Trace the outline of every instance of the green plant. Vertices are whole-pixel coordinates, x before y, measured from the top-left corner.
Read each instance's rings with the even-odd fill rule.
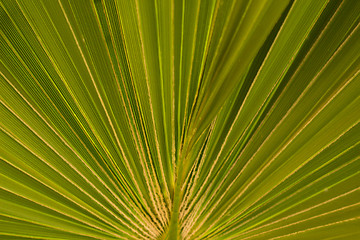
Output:
[[[354,0],[251,0],[13,0],[0,0],[0,239],[360,239],[360,210],[360,1]]]

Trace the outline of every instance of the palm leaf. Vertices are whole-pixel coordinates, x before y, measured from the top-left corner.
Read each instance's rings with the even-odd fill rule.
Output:
[[[121,0],[86,1],[54,0],[1,0],[0,5],[0,160],[0,239],[356,239],[360,238],[360,68],[360,1],[260,0],[205,1]]]

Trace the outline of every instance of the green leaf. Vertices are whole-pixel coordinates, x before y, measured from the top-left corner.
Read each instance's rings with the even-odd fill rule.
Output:
[[[0,0],[0,239],[187,239],[358,239],[360,218],[360,20],[360,1],[262,0],[211,0],[207,1],[139,0],[50,0]]]

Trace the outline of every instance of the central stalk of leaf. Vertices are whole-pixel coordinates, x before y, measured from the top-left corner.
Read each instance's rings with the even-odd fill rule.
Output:
[[[181,189],[183,180],[184,179],[183,168],[184,162],[183,162],[185,158],[181,156],[182,150],[179,157],[177,172],[176,170],[176,174],[174,194],[172,209],[170,221],[167,233],[165,235],[164,239],[167,240],[180,240],[180,223],[179,219],[180,207],[182,201],[183,193]]]

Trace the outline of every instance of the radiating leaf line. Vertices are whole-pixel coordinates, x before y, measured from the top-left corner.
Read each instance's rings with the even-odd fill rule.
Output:
[[[198,104],[198,101],[199,95],[202,89],[204,89],[200,87],[203,85],[204,77],[204,71],[206,60],[210,45],[210,40],[214,30],[215,20],[216,20],[219,8],[220,1],[215,1],[211,9],[212,9],[210,17],[210,23],[206,33],[205,48],[202,55],[201,60],[201,65],[199,71],[199,75],[197,79],[197,83],[196,88],[194,99],[190,109],[189,116],[189,124],[188,122],[189,130],[186,132],[190,131],[189,134],[188,138],[191,139],[194,133],[192,132],[196,130],[197,129],[192,129],[192,121],[194,114],[195,108]]]
[[[199,177],[199,172],[201,171],[204,161],[206,158],[209,147],[208,140],[205,140],[202,147],[203,151],[198,153],[200,154],[197,157],[197,161],[198,163],[193,164],[192,170],[189,173],[187,178],[185,178],[190,180],[185,181],[182,187],[182,192],[184,192],[184,198],[181,204],[180,209],[180,219],[183,219],[187,212],[186,207],[188,205],[188,201],[190,201],[190,196],[192,196],[194,189],[194,188],[198,181]],[[215,119],[210,128],[207,134],[208,134],[207,139],[211,138],[216,120],[217,119]],[[195,169],[196,165],[198,165],[197,169]],[[195,172],[194,175],[190,173]],[[190,176],[193,175],[193,177]]]
[[[57,133],[37,111],[24,97],[6,78],[2,73],[0,73],[4,79],[8,82],[8,84],[12,86],[13,88],[21,97],[31,108],[47,125],[59,138],[67,147],[69,147],[79,159],[82,159],[74,149],[69,146],[65,140]],[[97,174],[84,162],[84,165],[88,167],[91,172],[95,175],[100,182],[102,182],[105,187],[111,192],[111,191]],[[8,105],[7,107],[3,102],[1,103],[9,109]],[[113,192],[112,194],[116,197],[116,196]],[[91,153],[89,154],[93,157],[91,154]],[[85,144],[84,147],[86,148]],[[100,167],[101,169],[101,166]]]
[[[100,206],[109,213],[126,226],[133,230],[134,232],[138,232],[129,226],[121,219],[115,215],[109,210],[103,206],[100,202],[87,193],[80,187],[70,179],[60,172],[53,166],[44,160],[30,149],[26,146],[22,144],[19,140],[20,139],[15,138],[12,134],[8,132],[0,126],[0,130],[1,130],[7,135],[10,137],[20,145],[29,151],[29,152],[42,161],[51,168],[55,171],[57,172],[65,179],[73,185],[75,186],[81,191],[89,197]],[[117,229],[120,231],[125,234],[129,234],[128,233],[121,229]]]
[[[234,125],[238,118],[240,113],[241,113],[243,106],[243,104],[242,104],[237,112],[237,114],[229,129],[228,133],[227,133],[222,145],[221,144],[221,148],[218,153],[213,164],[212,164],[210,169],[203,183],[198,192],[199,194],[202,190],[202,188],[207,185],[205,185],[209,179],[215,166],[219,159],[220,155],[222,152],[228,140],[228,138],[233,129]],[[248,94],[251,90],[255,83],[255,81],[259,78],[255,77],[255,79],[252,83],[248,92],[244,99],[243,103],[246,101]],[[250,125],[250,123],[243,133],[244,134]],[[215,56],[219,49],[219,48],[220,47],[217,47]],[[243,135],[240,136],[239,139],[243,139]],[[247,9],[248,9],[250,2],[247,5],[246,9]],[[261,71],[262,65],[258,71],[259,72]],[[197,198],[195,195],[194,202],[196,198],[197,200]],[[280,33],[281,31],[281,26],[279,31]],[[264,61],[268,58],[266,56]],[[269,51],[270,53],[271,51],[271,47]],[[273,91],[274,87],[271,91],[272,93]],[[220,41],[220,43],[222,39],[221,37]],[[235,38],[232,38],[232,42],[233,40]],[[233,9],[233,8],[234,7],[230,8]],[[246,10],[245,9],[245,11],[246,14]],[[243,15],[244,17],[245,15],[245,14]],[[221,44],[217,45],[220,46],[220,45]],[[265,103],[264,101],[263,105]],[[230,155],[232,153],[231,151]],[[225,176],[224,180],[226,178]],[[227,20],[227,22],[226,25],[228,22]],[[276,40],[277,36],[275,39]],[[261,107],[262,108],[263,104]],[[253,120],[255,119],[254,117]]]
[[[270,239],[272,240],[281,238],[298,234],[303,233],[307,231],[311,231],[317,229],[326,227],[333,226],[337,224],[339,224],[352,221],[360,220],[360,217],[355,217],[353,218],[348,219],[340,221],[339,221],[324,225],[311,228],[309,228],[305,230],[292,233],[285,235],[280,236],[272,238]]]
[[[350,191],[330,199],[322,203],[313,206],[309,208],[295,213],[286,217],[285,217],[273,222],[271,222],[265,225],[262,225],[261,227],[250,230],[250,232],[276,223],[282,221],[286,220],[292,217],[313,209],[318,207],[329,203],[343,197],[360,190],[360,188],[357,188]],[[344,208],[349,207],[354,205],[358,205],[359,204],[355,204],[348,206],[344,207],[328,212],[323,213],[307,219],[303,219],[303,220],[276,228],[274,228],[265,232],[262,232],[258,234],[243,238],[241,239],[247,239],[270,232],[283,228],[297,224],[308,220],[322,216],[329,214],[333,212],[340,211]],[[242,235],[237,235],[239,236],[234,236],[235,239]],[[248,232],[243,232],[246,233]]]
[[[318,152],[318,153],[302,164],[289,175],[280,183],[278,184],[261,197],[258,199],[263,199],[266,195],[277,187],[288,178],[295,174],[298,170],[302,168],[304,165],[312,160],[327,148],[328,148],[339,140],[346,133],[343,133],[337,138]],[[291,195],[286,198],[282,200],[281,200],[272,206],[266,209],[265,211],[260,213],[261,214],[265,213],[265,212],[270,210],[280,204],[288,198],[294,195]],[[294,185],[303,179],[315,172],[317,170],[313,170],[305,175],[300,179],[292,185]],[[348,149],[339,155],[342,155],[351,149],[356,148],[354,147],[359,145],[355,145]],[[321,166],[321,167],[325,166],[331,163],[334,159],[332,159]],[[281,191],[283,192],[291,188],[293,186],[290,186],[286,188]],[[349,132],[353,127],[354,129],[354,124],[353,126],[352,126],[345,132]],[[266,200],[270,202],[271,199]],[[242,222],[245,224],[247,221]],[[248,210],[246,209],[241,212]],[[253,205],[257,204],[255,202]],[[235,230],[237,227],[233,229]],[[272,197],[275,198],[276,196]],[[247,220],[250,221],[251,219]],[[358,125],[358,124],[359,123],[355,124]],[[296,193],[297,192],[293,193],[296,194]],[[278,193],[279,194],[282,192]]]
[[[49,225],[37,223],[32,222],[24,220],[24,219],[17,218],[13,216],[6,215],[4,214],[5,215],[0,215],[0,216],[4,216],[14,220],[20,220],[26,223],[30,223],[35,225],[49,228],[52,231],[61,230],[59,231],[64,231],[64,229],[62,228],[51,225]],[[73,234],[78,237],[82,236],[84,237],[88,237],[91,239],[101,239],[100,236],[94,236],[90,235],[82,234],[72,231],[68,231],[68,230],[65,232]],[[121,236],[115,236],[119,239],[127,239]],[[103,236],[101,236],[104,239],[113,239],[115,238],[107,237],[107,238]],[[20,235],[18,236],[23,236],[25,237],[24,235]],[[2,220],[0,220],[0,221],[4,221]],[[16,233],[15,236],[17,236]],[[25,236],[27,237],[29,236]],[[45,237],[44,239],[46,239]]]
[[[88,225],[92,227],[100,230],[109,234],[114,235],[118,237],[121,237],[112,231],[111,232],[100,226],[101,225],[97,222],[98,223],[85,222],[79,218],[73,215],[68,214],[64,212],[57,210],[50,205],[43,205],[39,202],[35,202],[38,204],[53,210],[68,217],[73,218],[76,220],[81,221]],[[12,190],[5,188],[7,187],[0,186],[0,188],[19,196],[30,201],[34,201],[33,200],[26,197],[27,196],[20,195],[15,192],[11,191]],[[55,189],[50,186],[49,186],[35,178],[34,179],[38,181],[45,186],[56,192],[71,201],[72,199],[61,193],[56,191]],[[54,204],[54,200],[50,200],[54,205],[62,205],[62,207],[67,208],[67,206],[60,203],[61,204],[56,203]],[[42,197],[43,198],[45,199],[49,198],[47,196],[40,193],[39,193]],[[83,217],[87,218],[86,217],[85,215],[80,213],[81,212],[75,212],[77,213]],[[23,187],[28,189],[31,191],[33,190],[25,186],[24,184]],[[11,164],[7,162],[7,164],[11,165]],[[21,171],[21,168],[17,170]],[[86,210],[86,207],[82,209]],[[5,162],[7,161],[3,160],[1,160]],[[23,184],[19,183],[17,183],[21,185]],[[12,167],[16,168],[15,166]],[[81,205],[77,205],[80,206],[81,208]],[[6,177],[5,174],[4,177]]]
[[[89,197],[95,202],[99,205],[101,206],[113,216],[134,232],[138,234],[138,231],[134,229],[126,223],[120,218],[105,207],[97,200],[94,198],[75,183],[64,175],[53,166],[49,163],[47,162],[43,159],[22,143],[11,133],[7,131],[1,126],[0,125],[0,129],[17,142],[25,148],[35,156],[46,164],[61,175],[68,181]],[[142,233],[143,232],[142,228],[141,228],[135,223],[124,213],[107,197],[92,183],[80,172],[67,160],[61,155],[50,145],[35,132],[34,132],[32,128],[25,123],[23,124],[26,126],[42,141],[56,154],[68,165],[73,169],[91,186],[108,202],[126,219],[139,229]],[[11,111],[11,109],[8,109],[11,113],[17,116],[14,112]]]
[[[125,107],[125,110],[127,118],[129,122],[131,133],[132,131],[133,138],[136,143],[136,146],[138,150],[138,153],[142,153],[142,156],[139,155],[140,159],[144,159],[140,161],[142,162],[145,161],[144,150],[139,140],[141,139],[139,131],[136,127],[134,128],[131,123],[131,121],[135,122],[135,118],[133,112],[131,111],[127,111],[129,110]],[[143,200],[143,203],[147,210],[151,213],[151,211],[146,202],[139,188],[137,189],[140,195]],[[128,93],[126,89],[125,87],[125,89],[126,100],[130,102]],[[156,222],[158,227],[161,228],[156,218],[155,220],[153,216],[152,217],[155,221]],[[124,79],[123,75],[121,75],[122,82],[124,86],[125,86]],[[121,93],[121,97],[123,98],[123,96]],[[136,132],[136,136],[135,138],[135,133],[133,132]],[[129,169],[131,170],[131,168],[129,165]],[[131,118],[128,116],[131,115]],[[147,176],[145,173],[144,176]],[[138,104],[137,107],[139,107]],[[135,182],[135,177],[134,180]]]
[[[53,187],[48,184],[45,183],[38,178],[37,178],[34,176],[30,175],[27,173],[23,172],[23,170],[21,169],[9,162],[4,159],[1,160],[3,161],[10,165],[19,171],[22,172],[30,177],[34,179],[43,185],[50,189],[59,194],[70,201],[71,201],[80,207],[87,211],[92,210],[91,213],[92,214],[100,219],[111,226],[113,226],[113,224],[109,222],[109,221],[105,219],[100,215],[99,214],[94,212],[94,209],[90,209],[92,208],[89,206],[85,206],[88,205],[80,201],[78,202],[73,199],[67,195],[63,193],[62,193]],[[67,194],[69,194],[68,192]],[[79,200],[78,198],[77,200]]]
[[[46,52],[49,57],[49,58],[52,62],[52,58],[51,58],[49,53]],[[42,43],[41,38],[40,40],[38,36],[39,41],[41,42],[39,43]],[[46,49],[47,48],[43,47],[44,51],[46,51]],[[80,112],[81,110],[81,108],[79,107]],[[68,88],[69,92],[72,92],[69,90]],[[56,66],[56,64],[53,65]],[[74,96],[73,93],[72,96]],[[77,116],[75,115],[74,115],[75,117]],[[75,98],[74,99],[75,101]]]
[[[51,59],[50,56],[49,58]]]
[[[101,182],[112,194],[122,205],[126,207],[127,206],[123,204],[125,203],[117,197],[115,193],[113,193],[103,181],[82,159],[69,145],[67,145],[66,141],[63,139],[49,126],[65,145],[71,149],[79,159],[81,159],[85,166],[92,172],[99,182]],[[142,218],[142,221],[134,215],[141,224],[143,220]],[[0,100],[1,103],[9,109],[4,103]],[[126,209],[130,212],[132,211],[128,208]],[[143,227],[147,228],[147,226],[145,224]],[[35,111],[37,110],[32,109]],[[123,194],[120,195],[124,196]],[[42,120],[44,120],[46,122],[43,118]],[[37,114],[40,116],[38,113]]]
[[[130,120],[129,114],[122,94],[120,90],[119,92],[124,105],[124,107],[129,124],[132,134],[132,136],[134,140],[137,144],[137,148],[139,149],[139,143],[136,139],[134,132],[134,128],[133,128],[131,123],[135,121],[134,114],[133,116],[132,111],[130,111],[132,120]],[[124,156],[126,163],[131,174],[134,182],[136,184],[138,192],[141,194],[140,188],[139,187],[136,183],[135,176],[132,172],[132,170],[128,161],[126,157]],[[149,211],[150,210],[146,203],[146,202],[142,195],[143,202],[148,210]],[[135,129],[137,130],[136,133],[139,140],[140,138],[140,136],[138,131],[136,127]],[[121,77],[123,84],[124,86],[125,84],[124,83],[122,74],[121,73]],[[144,152],[143,148],[141,147],[141,152]],[[111,38],[113,42],[114,45],[114,42],[112,35]],[[127,101],[129,101],[129,98],[127,94]],[[118,144],[121,149],[121,145],[119,142]],[[123,151],[122,149],[121,151],[123,155],[124,155]],[[120,86],[118,85],[119,90],[120,88]],[[118,81],[117,79],[117,85],[118,83],[119,85]],[[109,26],[111,25],[108,22]],[[104,39],[106,38],[103,35]],[[110,50],[107,47],[108,51]],[[116,76],[115,72],[114,75]],[[125,92],[127,93],[126,89]],[[93,8],[95,8],[94,5]],[[140,156],[139,156],[140,158],[142,157]],[[138,150],[139,151],[140,153],[140,150]]]
[[[181,153],[184,151],[185,147],[184,147],[186,139],[187,139],[186,135],[188,134],[188,129],[190,118],[189,120],[190,113],[188,113],[188,107],[190,103],[191,105],[190,98],[190,81],[187,85],[185,101],[185,106],[184,119],[182,128],[181,139],[181,143],[179,151]],[[194,62],[195,48],[197,39],[198,25],[200,10],[201,2],[197,0],[196,16],[195,21],[194,32],[192,38],[193,40],[191,44],[191,57],[189,67],[189,76],[184,76],[183,79],[189,79],[189,82],[192,78],[193,68]],[[184,6],[186,3],[186,1],[184,1]],[[179,155],[178,159],[179,157],[180,159],[180,153]]]
[[[269,211],[273,208],[274,208],[291,197],[297,194],[299,192],[297,191],[283,199],[279,201],[278,202],[257,215],[248,220],[243,222],[243,223],[233,229],[231,230],[236,230],[236,229],[241,227],[243,225],[242,224],[246,224],[249,221],[255,218],[259,217],[259,215],[263,214],[268,211]],[[309,160],[305,162],[307,162],[311,161],[313,159],[326,148],[333,144],[335,142],[340,139],[340,137],[344,135],[343,133],[341,136],[327,146],[325,147],[313,157]],[[306,178],[306,177],[311,175],[315,170],[311,172],[299,179],[298,182]],[[305,165],[305,163],[300,166],[290,175],[287,178],[294,174],[296,171]],[[280,185],[280,183],[277,185],[266,193],[268,193],[270,192],[278,186]],[[303,190],[309,187],[311,187],[312,184],[307,186],[302,189]],[[328,165],[332,160],[325,164],[323,165]],[[267,195],[265,193],[264,196],[259,198],[260,199]],[[289,189],[293,186],[289,186],[288,188]],[[241,212],[244,212],[248,209],[246,209]],[[284,189],[283,192],[287,190],[287,189]],[[355,126],[353,126],[349,129],[351,129]],[[268,199],[269,202],[272,199]],[[243,229],[244,232],[247,229]],[[327,201],[323,203],[321,204],[323,204],[327,202]],[[295,185],[296,183],[292,184]],[[252,204],[255,205],[256,203]],[[272,197],[275,198],[275,197],[276,196]],[[288,216],[289,217],[292,215]]]
[[[18,194],[14,192],[9,189],[0,186],[0,189],[2,189],[13,194],[30,201],[35,203],[43,207],[45,207],[53,211],[66,216],[73,219],[81,222],[82,224],[77,223],[76,225],[80,226],[78,227],[83,227],[82,223],[83,224],[85,224],[89,226],[90,227],[92,227],[88,229],[93,231],[92,228],[95,228],[112,235],[114,235],[114,233],[108,232],[109,231],[97,227],[97,226],[87,222],[85,222],[82,220],[80,220],[73,216],[57,210],[48,205],[45,205],[38,202],[34,202],[34,201],[24,196]],[[71,232],[76,234],[76,232],[72,232],[68,230],[66,230],[62,228],[58,228],[59,230],[63,230]],[[54,226],[50,225],[46,227],[54,228]],[[92,235],[90,234],[88,235],[82,234],[86,236],[92,237]],[[117,237],[122,237],[118,235],[117,235]],[[0,177],[1,179],[2,177],[2,176]],[[68,222],[71,223],[73,222]],[[2,175],[1,173],[0,175]]]
[[[129,163],[125,155],[120,142],[118,138],[115,130],[112,125],[112,129],[116,138],[118,146],[119,147],[123,157],[126,162],[126,164],[128,168],[128,170],[131,174],[133,178],[134,184],[136,184],[136,180]],[[110,61],[113,64],[111,64],[113,71],[113,73],[116,79],[116,83],[118,84],[119,92],[120,96],[121,94],[121,99],[123,103],[125,110],[127,113],[127,118],[128,116],[128,112],[126,106],[126,105],[120,90],[119,82],[114,69],[115,69],[114,63],[111,60],[111,59],[108,46],[107,48],[106,46],[108,56]],[[93,2],[92,1],[92,7],[95,14],[96,12],[95,7]],[[101,29],[99,17],[97,16],[99,27]],[[101,31],[103,39],[103,41],[105,41],[105,37],[103,33],[103,31]],[[131,120],[128,118],[129,124],[131,126],[131,130],[132,128]],[[139,187],[137,187],[139,192],[142,192],[140,191],[139,191]],[[133,135],[134,140],[135,140],[135,136]],[[134,119],[134,117],[132,121],[136,121]]]
[[[88,168],[101,183],[106,187],[107,187],[107,191],[108,189],[118,201],[120,201],[125,208],[126,208],[126,204],[125,206],[123,201],[118,198],[117,197],[106,185],[98,175],[84,162],[83,162],[85,166],[89,167]],[[1,103],[6,107],[16,116],[19,118],[9,107],[0,100]],[[66,145],[71,149],[62,138],[58,135],[57,135],[65,144]],[[74,150],[73,151],[78,158],[81,159],[82,159]],[[48,143],[44,142],[44,143],[52,149],[54,150]],[[137,217],[137,219],[141,224],[142,222]],[[127,209],[130,213],[131,211],[128,207]],[[85,179],[87,179],[84,176],[82,177]],[[146,225],[143,227],[147,228]],[[77,170],[76,171],[79,173],[79,171]],[[74,166],[72,166],[75,170]],[[56,133],[53,129],[52,130]],[[41,136],[40,138],[42,139]],[[98,189],[97,191],[99,191]]]
[[[305,94],[306,93],[306,89],[309,89],[314,81],[316,80],[318,75],[322,72],[322,70],[326,68],[327,65],[331,62],[332,58],[330,58],[327,64],[325,64],[318,74],[313,80],[301,94],[299,98],[297,100],[292,106],[289,110],[279,122],[277,125],[278,127],[286,117],[296,105]],[[271,135],[276,129],[277,128],[276,126],[268,136],[267,139],[269,139]],[[347,82],[347,83],[343,85],[341,89],[336,93],[339,93],[350,81]],[[269,161],[265,167],[265,168],[271,164],[271,160],[270,163]],[[337,52],[340,51],[341,47],[334,53],[335,56]],[[354,74],[356,75],[352,77],[351,80],[354,79],[357,74]],[[296,133],[292,139],[294,139],[297,135]],[[262,145],[266,142],[266,138],[262,144]],[[346,44],[345,43],[348,41],[345,41],[342,46]],[[243,169],[245,169],[247,165],[248,164],[246,164]],[[241,194],[240,192],[237,199],[238,199]],[[229,188],[232,184],[231,183],[227,189],[229,189]],[[349,39],[352,34],[350,34],[348,38]],[[301,132],[301,128],[298,132],[299,133]],[[356,28],[352,31],[354,32],[357,28]],[[241,174],[241,171],[240,173],[238,176],[242,175]],[[249,163],[251,160],[251,159],[247,162]],[[316,114],[315,116],[311,119],[315,118]],[[309,122],[312,120],[310,119],[308,122]],[[279,154],[282,152],[280,151],[278,154]],[[257,153],[255,152],[253,156]],[[243,193],[246,189],[242,191]],[[334,95],[334,96],[335,97],[337,94]],[[324,106],[325,107],[327,104],[324,105]],[[257,177],[253,178],[256,179],[256,178]],[[216,206],[217,205],[213,206],[216,207]],[[330,99],[331,100],[334,98]],[[329,100],[328,103],[330,102]],[[283,145],[286,146],[288,145]],[[285,148],[284,146],[283,149]],[[236,201],[235,199],[234,202]]]
[[[164,182],[166,182],[164,173],[164,169],[162,165],[162,163],[158,138],[156,131],[155,121],[154,116],[153,105],[151,97],[149,82],[149,78],[148,74],[147,65],[145,57],[145,50],[144,48],[142,32],[140,30],[139,32],[139,36],[141,48],[142,59],[145,73],[145,77],[147,90],[147,94],[149,102],[151,115],[152,125],[152,126],[154,130],[156,146],[157,155],[160,160],[159,160],[161,171],[161,176]],[[163,204],[164,199],[160,196],[160,197],[155,192],[155,200],[157,204],[158,211],[164,225],[168,221],[168,217],[166,209],[164,209]],[[141,26],[141,22],[139,8],[139,4],[137,0],[135,0],[136,12],[137,22],[139,29],[143,28]],[[154,187],[160,192],[160,185],[158,181],[158,179],[155,183]],[[169,191],[166,186],[166,192],[170,197]],[[155,173],[154,167],[152,166],[151,166],[154,173]],[[150,177],[150,181],[152,181],[151,179]]]
[[[145,163],[142,163],[141,161],[142,166],[144,170],[144,177],[145,175],[147,179],[148,178],[147,175],[148,177],[149,168],[148,169],[147,164],[145,160]],[[156,205],[157,206],[155,202],[154,201],[154,197],[152,196],[153,192],[152,194],[152,189],[149,185],[149,183],[150,185],[149,180],[147,180],[147,185],[148,183],[150,193],[152,197],[151,196],[151,200],[153,204],[155,207],[156,208],[157,208]],[[143,126],[141,127],[143,127],[143,131],[145,132],[145,130]],[[145,168],[147,169],[147,171],[146,173]],[[146,146],[147,148],[148,150],[148,145]],[[145,166],[144,168],[144,164],[146,166],[146,168]],[[159,214],[159,213],[160,212],[156,213]],[[162,224],[164,224],[163,221]],[[157,209],[156,211],[158,211]]]
[[[335,173],[343,168],[344,168],[352,163],[357,162],[360,158],[357,158],[345,164],[339,168],[336,169],[326,174],[312,183],[306,186],[307,188],[326,177],[334,173]],[[341,180],[342,181],[333,184],[333,185],[338,184],[346,179],[351,177],[355,175],[356,173],[355,174],[350,176],[346,176],[346,178]],[[320,191],[316,193],[309,197],[310,198],[320,193]],[[303,199],[300,201],[296,203],[298,204],[308,199]],[[293,207],[291,206],[286,209],[283,209],[283,211],[286,211],[287,209]],[[284,201],[289,198],[290,198],[290,196],[286,197],[288,198],[281,200]],[[305,189],[305,187],[302,189],[298,191]],[[294,195],[298,192],[296,192],[292,195]],[[276,214],[280,214],[282,212],[280,212]],[[261,224],[261,222],[257,223],[260,224]],[[273,216],[275,216],[274,214]]]
[[[234,199],[223,212],[220,216],[219,219],[227,212],[230,208],[242,195],[248,188],[256,179],[263,171],[265,168],[269,166],[276,157],[280,154],[282,150],[280,150],[276,156],[271,159],[273,160],[268,161],[264,168],[260,170],[256,176],[248,183]],[[307,124],[311,122],[318,114],[321,110],[325,108],[328,104],[347,84],[346,83],[339,91],[315,114],[314,115],[304,126],[304,127],[299,130],[298,133],[293,136],[289,141],[290,143],[307,125]],[[212,209],[208,212],[207,216],[209,216],[213,210],[217,205],[215,202]],[[235,182],[236,178],[232,182],[227,188],[227,190],[231,188],[233,182]],[[224,193],[223,193],[217,202],[218,204],[222,198],[223,195],[224,197]],[[355,76],[348,81],[348,83],[352,80],[353,80]],[[283,148],[284,149],[288,144],[285,144]],[[247,165],[245,165],[243,169],[245,169]],[[204,220],[201,222],[203,223],[206,221]],[[269,133],[268,137],[272,135],[270,134]],[[276,126],[273,130],[273,132],[276,128]],[[263,145],[266,141],[266,139],[263,143]],[[240,173],[238,176],[242,175]],[[252,160],[250,158],[250,160],[248,162]],[[280,120],[279,125],[281,122]],[[214,222],[213,225],[215,224]]]

